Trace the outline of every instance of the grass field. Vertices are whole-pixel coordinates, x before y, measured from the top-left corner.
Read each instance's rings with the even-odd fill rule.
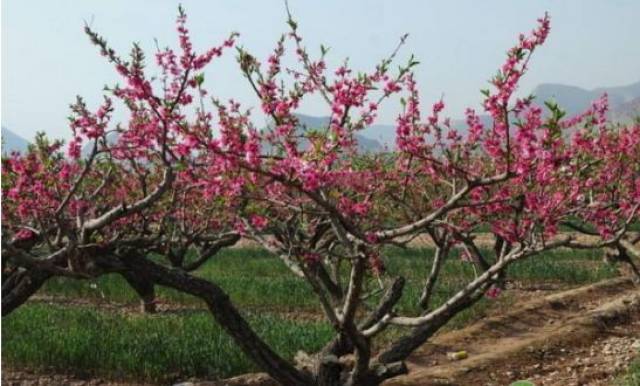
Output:
[[[196,377],[223,378],[255,369],[228,337],[213,321],[209,314],[203,311],[158,316],[111,314],[84,307],[71,308],[59,306],[32,304],[21,309],[5,321],[2,347],[4,364],[28,366],[37,370],[64,372],[72,369],[78,376],[93,376],[166,382],[173,381],[185,376]],[[292,358],[298,348],[315,352],[331,335],[330,327],[324,323],[292,321],[268,315],[259,317],[250,317],[253,327],[277,351],[287,358]]]
[[[58,372],[73,371],[74,375],[161,382],[192,378],[216,379],[256,370],[216,324],[198,300],[166,289],[158,289],[160,302],[172,304],[171,311],[153,315],[139,315],[133,307],[122,307],[117,304],[135,305],[138,301],[134,293],[119,276],[111,275],[99,279],[92,283],[67,279],[52,280],[38,293],[55,297],[54,304],[32,301],[3,320],[2,360],[5,366]],[[299,348],[312,353],[323,346],[331,336],[331,328],[321,318],[315,297],[303,281],[290,274],[278,259],[260,250],[250,249],[231,249],[221,253],[198,271],[197,275],[211,279],[223,287],[261,335],[283,356],[291,358]],[[598,281],[616,275],[616,268],[602,264],[600,251],[586,251],[577,256],[575,252],[556,251],[514,264],[510,270],[510,277],[524,284],[546,282],[561,283],[569,286]],[[387,252],[387,268],[391,274],[403,274],[409,281],[399,307],[405,312],[417,313],[416,301],[429,264],[425,264],[433,252],[429,249],[402,250],[393,248]],[[473,266],[452,258],[445,263],[443,275],[437,285],[434,301],[439,304],[474,277]],[[449,328],[458,327],[483,316],[489,308],[507,304],[512,301],[508,292],[497,300],[484,299],[474,307],[457,316]],[[81,305],[64,304],[78,298],[89,300],[89,304]],[[109,307],[93,306],[103,302],[108,303]]]
[[[629,368],[625,374],[617,379],[614,386],[640,386],[640,356],[634,361],[632,362]]]

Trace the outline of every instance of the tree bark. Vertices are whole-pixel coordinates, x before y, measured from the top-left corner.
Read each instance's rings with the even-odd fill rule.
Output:
[[[640,270],[633,260],[632,255],[640,255],[632,243],[624,240],[616,245],[617,259],[626,263],[629,265],[636,277],[636,280],[640,280]]]
[[[34,269],[18,270],[6,279],[2,286],[2,317],[7,316],[24,303],[51,277],[50,273],[45,271]]]
[[[439,277],[441,268],[448,253],[448,249],[444,247],[438,246],[436,249],[436,251],[429,276],[428,276],[424,286],[419,300],[419,304],[422,309],[427,310],[431,299],[436,281]]]
[[[123,272],[122,275],[128,283],[136,292],[140,298],[141,306],[141,311],[145,313],[154,313],[157,311],[156,304],[155,287],[152,281],[147,278],[141,273]]]
[[[393,363],[403,361],[414,351],[423,344],[435,333],[453,317],[463,310],[471,306],[484,296],[484,290],[487,288],[482,288],[463,301],[453,306],[431,323],[414,328],[411,332],[398,339],[387,348],[380,353],[376,358],[377,362],[389,365]]]

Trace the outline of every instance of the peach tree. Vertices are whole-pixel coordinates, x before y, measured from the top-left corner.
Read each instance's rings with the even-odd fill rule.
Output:
[[[418,63],[413,57],[393,71],[401,44],[369,72],[357,72],[346,64],[330,70],[325,62],[326,47],[314,58],[305,47],[296,22],[288,15],[289,30],[264,62],[237,46],[238,67],[271,123],[267,128],[255,127],[251,109],[244,109],[237,101],[209,98],[202,70],[237,42],[235,32],[220,45],[200,53],[193,49],[182,8],[177,19],[179,50],[159,49],[154,58],[161,76],[148,76],[143,51],[135,44],[127,62],[88,26],[87,34],[124,80],[109,90],[103,104],[93,111],[80,99],[73,105],[70,124],[73,135],[64,155],[61,143],[41,139],[25,154],[14,154],[3,160],[2,189],[3,317],[21,305],[51,277],[64,276],[80,280],[120,272],[149,304],[154,286],[164,286],[202,299],[215,320],[256,365],[283,385],[374,385],[407,372],[405,360],[453,317],[486,296],[496,296],[510,264],[551,249],[634,245],[627,228],[638,219],[640,131],[637,125],[623,128],[608,124],[602,102],[579,117],[566,118],[557,106],[548,103],[546,114],[532,97],[516,98],[514,94],[534,51],[543,44],[549,32],[549,17],[543,17],[530,35],[521,35],[484,95],[483,105],[491,124],[484,124],[475,110],[466,110],[466,129],[461,131],[441,116],[445,103],[440,100],[423,113],[413,72]],[[281,356],[259,337],[217,282],[189,273],[241,237],[253,240],[275,255],[311,288],[335,335],[320,352],[297,357],[295,362]],[[415,312],[403,312],[399,306],[407,279],[386,269],[387,246],[400,245],[426,233],[436,246],[432,258],[424,260],[426,274]],[[358,133],[376,121],[379,109],[400,98],[401,110],[396,121],[396,148],[376,155],[358,150]],[[436,304],[432,296],[444,262],[456,250],[479,267],[478,274],[444,302]],[[305,127],[297,115],[303,101],[313,99],[325,104],[329,121],[322,127]],[[497,240],[491,254],[481,251],[474,238],[480,228],[489,228]],[[589,244],[558,229],[567,224],[598,236]],[[127,122],[113,124],[114,100],[127,110]],[[405,334],[384,344],[380,337],[389,327],[402,328]],[[285,67],[282,59],[291,51],[295,66]]]

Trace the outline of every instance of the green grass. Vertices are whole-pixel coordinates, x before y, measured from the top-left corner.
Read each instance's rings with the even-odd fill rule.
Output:
[[[111,314],[84,307],[67,308],[60,306],[32,304],[21,308],[3,320],[2,358],[5,363],[15,367],[26,367],[38,370],[64,372],[72,371],[77,375],[164,382],[193,377],[216,379],[256,370],[207,312],[199,311],[179,315],[175,314],[150,316],[138,315]],[[292,321],[268,315],[249,318],[254,328],[277,352],[289,359],[300,349],[311,352],[319,350],[331,337],[330,327],[322,323]]]
[[[193,377],[211,379],[227,377],[255,369],[214,322],[204,307],[154,316],[102,312],[86,307],[61,307],[32,302],[3,320],[2,358],[8,366],[25,367],[84,375],[165,382]],[[323,322],[290,319],[297,312],[320,314],[317,299],[305,282],[291,274],[281,261],[265,252],[253,249],[224,250],[195,273],[214,281],[224,288],[263,338],[288,359],[299,349],[312,352],[320,348],[331,336],[331,328]],[[574,286],[616,276],[616,269],[602,263],[600,251],[573,252],[559,250],[516,263],[509,270],[510,278],[523,282],[553,282]],[[398,306],[403,313],[416,314],[420,312],[416,305],[423,281],[430,267],[433,250],[428,248],[406,250],[392,247],[385,252],[386,267],[391,276],[402,275],[407,278],[404,294]],[[137,303],[137,297],[120,276],[110,275],[98,279],[93,283],[62,278],[49,281],[40,293],[58,296],[62,299],[83,298],[104,298],[113,303],[126,302]],[[439,305],[475,277],[473,266],[453,256],[445,264],[434,294],[434,306]],[[509,304],[513,299],[507,292],[497,300],[482,299],[479,303],[456,316],[446,328],[457,328],[482,317],[494,306]],[[157,292],[161,300],[191,307],[200,304],[200,300],[161,287]],[[405,331],[391,329],[382,339],[390,339]],[[367,284],[370,289],[376,289],[377,281],[373,279]]]
[[[616,276],[616,267],[602,263],[601,251],[582,251],[578,254],[574,251],[557,250],[539,255],[532,258],[517,262],[510,266],[507,278],[525,283],[555,282],[568,286],[572,286],[595,282]],[[404,295],[400,303],[400,309],[404,312],[417,313],[416,301],[419,297],[423,282],[430,267],[430,260],[433,252],[430,248],[409,250],[395,249],[389,251],[390,257],[387,261],[388,272],[392,275],[403,274],[408,280]],[[457,258],[454,254],[451,259],[447,260],[442,269],[442,273],[434,293],[434,304],[440,304],[475,278],[476,273],[472,265]],[[484,305],[480,305],[477,309],[485,309]]]
[[[199,276],[213,280],[228,292],[235,304],[243,310],[258,311],[267,309],[271,312],[320,312],[318,301],[309,286],[301,279],[293,275],[280,260],[266,252],[255,249],[229,249],[222,252],[195,273]],[[557,250],[515,263],[509,269],[510,278],[526,283],[554,282],[572,286],[594,282],[617,275],[615,267],[601,263],[601,251],[571,251]],[[409,249],[391,248],[386,251],[386,266],[390,276],[403,275],[408,279],[398,308],[403,313],[416,314],[421,311],[417,305],[424,279],[427,275],[433,254],[432,248]],[[115,274],[99,278],[93,283],[64,278],[59,278],[49,281],[45,286],[42,293],[70,298],[103,298],[116,302],[137,303],[137,296],[120,276]],[[441,304],[476,276],[472,264],[460,261],[455,254],[445,262],[433,296],[433,305]],[[198,299],[169,289],[158,288],[158,297],[164,301],[192,306],[201,304]],[[463,312],[455,318],[450,327],[458,327],[484,315],[488,301],[482,300],[478,306]],[[369,287],[374,290],[378,281],[371,280]]]
[[[572,285],[587,284],[616,276],[616,267],[610,264],[603,263],[602,258],[602,251],[598,250],[586,250],[582,251],[562,250],[554,250],[517,263],[511,266],[508,274],[510,278],[529,283],[548,281]]]
[[[229,293],[233,301],[241,307],[250,309],[273,308],[288,312],[301,310],[308,311],[318,310],[318,302],[308,285],[301,279],[293,275],[281,261],[268,253],[258,249],[226,249],[197,271],[197,275],[214,281]],[[615,267],[601,263],[600,251],[583,251],[579,252],[557,250],[512,265],[509,272],[512,278],[525,282],[553,281],[570,285],[575,285],[598,281],[615,275]],[[61,278],[50,280],[40,293],[73,298],[103,298],[117,302],[137,302],[136,295],[118,274],[103,276],[92,282]],[[427,274],[433,250],[429,248],[405,250],[391,247],[386,254],[387,271],[393,275],[403,275],[409,280],[401,304],[403,311],[417,311],[413,305],[420,294],[420,287]],[[435,295],[436,303],[451,295],[475,277],[473,267],[454,256],[446,262]],[[159,287],[157,296],[168,301],[189,305],[200,304],[199,300],[187,295]]]
[[[640,386],[640,356],[633,361],[625,374],[618,378],[614,384],[617,386]]]
[[[315,308],[317,304],[313,293],[303,280],[291,274],[287,267],[278,259],[267,252],[256,249],[228,249],[223,251],[202,267],[194,274],[214,281],[228,292],[235,303],[242,307],[254,308],[267,307],[275,305],[288,310],[294,310]],[[48,282],[40,293],[76,298],[103,298],[118,302],[135,302],[138,298],[122,277],[116,274],[101,277],[92,282],[61,278],[56,278]],[[158,288],[158,296],[166,300],[187,305],[200,304],[199,300],[192,297],[169,289]]]

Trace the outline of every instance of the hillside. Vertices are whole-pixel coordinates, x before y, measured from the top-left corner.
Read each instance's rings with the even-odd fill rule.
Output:
[[[320,117],[301,114],[296,114],[296,117],[299,119],[301,126],[297,129],[301,131],[305,129],[316,129],[326,127],[329,122],[330,117]],[[359,150],[363,152],[379,152],[383,150],[383,145],[376,139],[366,135],[362,134],[356,134]],[[304,142],[301,146],[305,147],[307,146]]]
[[[14,151],[24,152],[28,148],[29,142],[25,139],[19,135],[8,129],[3,126],[1,129],[2,147],[2,154],[7,155]]]
[[[627,122],[640,115],[640,81],[629,85],[614,87],[604,87],[588,90],[575,86],[559,84],[542,84],[533,89],[533,93],[538,104],[542,105],[544,101],[554,100],[567,112],[569,116],[581,113],[590,106],[592,102],[600,97],[604,92],[608,94],[610,106],[610,118],[616,121]],[[395,126],[378,124],[367,128],[360,132],[362,136],[379,141],[384,147],[393,148],[395,143]],[[466,131],[467,126],[464,119],[452,119],[452,126],[461,131]],[[483,125],[491,125],[491,118],[486,115],[479,115]]]
[[[569,115],[577,114],[588,108],[592,101],[596,100],[605,93],[608,94],[612,117],[616,117],[620,115],[626,116],[634,113],[638,115],[640,104],[640,81],[629,85],[616,87],[604,87],[588,90],[578,87],[560,84],[541,84],[534,89],[533,93],[538,101],[543,101],[554,99],[561,107],[567,111]]]
[[[619,105],[614,108],[611,113],[612,114],[612,118],[618,121],[630,121],[640,116],[640,96],[629,101]]]

